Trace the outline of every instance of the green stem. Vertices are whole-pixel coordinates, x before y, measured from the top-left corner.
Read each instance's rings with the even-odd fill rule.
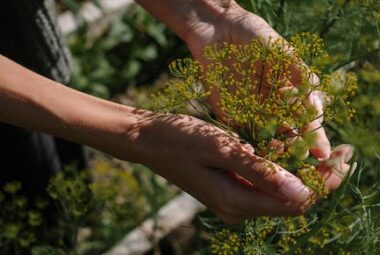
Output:
[[[361,59],[367,56],[369,56],[380,51],[380,48],[375,48],[377,49],[374,49],[361,55],[353,57],[346,61],[334,67],[333,67],[331,71],[334,72],[338,70],[351,63]]]
[[[346,190],[348,186],[351,174],[352,170],[353,171],[352,167],[351,167],[341,187],[335,194],[331,203],[331,205],[328,209],[324,217],[315,225],[312,228],[309,232],[303,235],[298,239],[296,244],[291,247],[291,249],[286,252],[285,255],[293,255],[297,249],[301,248],[308,240],[311,237],[316,234],[319,230],[330,222],[337,207],[341,198],[346,191]]]
[[[264,74],[265,66],[265,62],[263,62],[261,68],[260,81],[258,90],[259,104],[261,104],[261,92],[263,84]]]

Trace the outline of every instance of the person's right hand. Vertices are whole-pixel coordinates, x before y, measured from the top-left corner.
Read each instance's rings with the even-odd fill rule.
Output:
[[[253,155],[252,147],[240,144],[239,140],[210,124],[189,116],[156,114],[110,102],[79,92],[50,80],[28,70],[0,55],[0,121],[25,128],[42,132],[90,146],[125,160],[143,163],[185,190],[214,210],[226,222],[236,222],[244,218],[249,218],[261,215],[298,215],[307,207],[310,191],[297,178],[278,166]],[[348,149],[335,152],[321,169],[330,188],[335,188],[339,185],[341,178],[335,178],[335,173],[331,168],[346,170],[349,156]],[[242,185],[242,178],[250,185]]]
[[[196,118],[184,115],[175,115],[143,113],[141,120],[130,132],[134,138],[134,143],[138,146],[141,156],[140,161],[202,202],[224,221],[228,223],[233,223],[245,218],[251,218],[257,216],[289,216],[301,214],[307,207],[311,191],[296,177],[289,172],[277,165],[253,154],[253,147],[241,144],[239,139],[210,124]],[[237,176],[244,178],[249,185],[244,185]]]

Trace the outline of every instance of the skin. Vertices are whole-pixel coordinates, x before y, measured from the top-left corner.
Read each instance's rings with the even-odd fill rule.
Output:
[[[36,74],[0,55],[0,121],[33,130],[41,131],[63,138],[91,146],[124,160],[145,164],[158,174],[166,178],[201,201],[211,209],[223,220],[228,223],[237,222],[244,218],[250,218],[263,215],[274,216],[288,216],[300,214],[307,209],[312,192],[296,177],[280,167],[255,155],[251,146],[241,144],[238,139],[210,124],[190,116],[159,114],[106,101],[74,90]],[[140,0],[136,1],[162,21],[181,37],[189,47],[194,57],[203,62],[202,51],[207,44],[223,40],[230,42],[246,42],[258,36],[279,36],[262,18],[241,9],[234,1],[200,0]],[[336,159],[323,164],[320,170],[326,179],[330,189],[338,188],[342,178],[335,175],[333,169],[339,168],[347,171],[348,162],[352,154],[352,147],[343,146],[330,154],[330,145],[324,133],[320,128],[318,152],[325,158]]]

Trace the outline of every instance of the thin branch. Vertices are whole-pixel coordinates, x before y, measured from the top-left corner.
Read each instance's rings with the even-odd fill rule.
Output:
[[[367,56],[371,55],[380,51],[380,48],[376,48],[372,50],[361,55],[353,57],[346,61],[332,68],[332,72],[336,71],[340,69],[349,64],[359,60]]]

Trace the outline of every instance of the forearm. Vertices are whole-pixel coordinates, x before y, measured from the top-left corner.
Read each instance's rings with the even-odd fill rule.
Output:
[[[237,6],[234,0],[136,0],[136,2],[140,4],[154,16],[163,22],[182,39],[187,43],[188,38],[192,36],[193,32],[197,30],[198,24],[203,23],[217,24],[221,18],[226,15],[229,10]]]
[[[133,128],[138,122],[139,116],[133,108],[102,100],[74,90],[50,80],[28,70],[6,58],[0,55],[0,121],[29,129],[45,132],[63,138],[94,147],[120,157],[124,155],[130,155],[130,160],[137,160],[136,151],[137,149],[132,140],[133,134],[131,133],[131,140],[125,135],[128,131],[128,128]]]

